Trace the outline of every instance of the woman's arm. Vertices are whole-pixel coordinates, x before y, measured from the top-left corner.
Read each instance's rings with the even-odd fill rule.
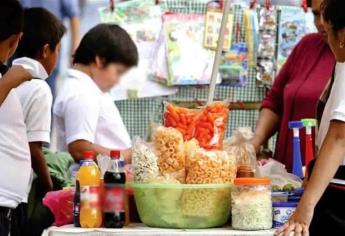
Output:
[[[314,208],[332,179],[343,160],[345,153],[345,122],[337,121],[332,121],[324,142],[321,148],[309,182],[295,213],[290,220],[291,221],[276,233],[284,233],[288,236],[291,231],[298,231],[303,228],[305,232],[307,230],[311,222]]]
[[[254,139],[253,137],[252,142],[254,146],[257,153],[261,150],[260,149],[261,145],[265,142],[277,131],[279,124],[279,119],[280,119],[278,115],[269,109],[265,108],[261,110],[259,119],[256,126]]]

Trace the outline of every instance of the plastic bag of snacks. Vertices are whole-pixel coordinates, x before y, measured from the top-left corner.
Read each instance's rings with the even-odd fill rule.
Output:
[[[232,183],[236,177],[236,160],[230,158],[226,152],[222,151],[206,151],[200,147],[193,156],[188,157],[189,161],[189,165],[187,171],[187,175],[186,182],[189,184],[211,184]]]
[[[249,168],[254,174],[257,168],[255,147],[254,149],[254,147],[250,142],[254,135],[250,128],[246,127],[242,127],[235,130],[233,136],[230,138],[224,141],[224,150],[231,156],[233,156],[237,158],[237,165],[239,168],[244,166]]]
[[[190,166],[191,159],[193,159],[196,153],[200,148],[199,143],[196,139],[191,139],[190,141],[186,141],[184,144],[185,162],[186,170],[187,168],[187,171]]]
[[[194,134],[196,121],[200,112],[201,111],[175,106],[170,103],[165,103],[164,120],[164,126],[167,127],[172,127],[177,129],[182,133],[184,140],[188,140],[192,139]]]
[[[201,147],[211,150],[221,150],[223,146],[224,137],[228,119],[229,112],[228,103],[224,102],[215,102],[203,108],[202,112],[198,118],[196,123],[194,136],[199,142]]]
[[[133,142],[133,150],[132,159],[134,174],[134,180],[137,182],[144,183],[149,182],[153,179],[157,177],[159,175],[159,171],[157,163],[158,158],[150,146],[139,138],[135,138]]]
[[[218,150],[222,149],[226,126],[228,121],[228,116],[229,112],[228,103],[224,102],[214,102],[201,110],[191,109],[175,106],[169,103],[165,103],[164,122],[164,127],[172,127],[177,129],[181,132],[183,136],[185,141],[191,140],[192,138],[196,138],[199,142],[200,146],[207,149]]]
[[[185,165],[184,144],[182,135],[177,129],[160,126],[156,130],[153,134],[153,138],[154,146],[158,156],[158,165],[161,175],[169,175],[173,177],[179,181],[179,182],[184,183],[185,181]]]

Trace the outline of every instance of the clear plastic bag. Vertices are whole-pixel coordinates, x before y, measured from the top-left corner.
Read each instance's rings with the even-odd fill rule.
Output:
[[[186,183],[191,184],[215,184],[232,183],[236,177],[236,160],[231,158],[225,151],[207,151],[199,147],[193,156],[188,156],[188,163]]]
[[[224,137],[227,124],[228,120],[229,110],[227,102],[214,102],[200,110],[195,109],[191,109],[175,106],[169,103],[165,103],[164,120],[164,125],[167,127],[171,127],[175,128],[180,131],[183,136],[185,141],[191,140],[193,138],[197,139],[201,147],[210,150],[221,150],[223,146]]]
[[[225,133],[228,121],[229,111],[228,102],[215,102],[206,106],[197,120],[196,125],[194,137],[199,141],[201,147],[210,150],[222,150]]]
[[[302,185],[303,181],[298,177],[292,174],[288,173],[284,165],[281,163],[272,159],[269,159],[269,161],[265,162],[264,165],[258,166],[258,171],[257,175],[261,177],[267,177],[271,179],[272,186],[277,190],[283,190],[284,186],[288,186],[289,185],[294,189],[296,189],[302,187]]]
[[[158,165],[161,175],[169,175],[176,179],[181,183],[185,183],[185,165],[184,144],[183,137],[181,133],[176,129],[172,128],[168,128],[161,126],[156,129],[153,134],[153,138],[154,146],[156,152],[158,156]]]
[[[250,167],[253,172],[255,173],[256,169],[257,169],[255,148],[254,147],[250,142],[254,135],[250,128],[246,127],[242,127],[244,128],[239,128],[235,130],[232,137],[224,141],[224,150],[231,156],[236,157],[237,161],[237,166],[246,166]]]
[[[55,219],[54,224],[54,226],[61,226],[74,223],[73,222],[73,205],[74,189],[64,189],[64,190],[49,192],[46,195],[43,199],[43,205],[49,208],[50,210],[53,214]]]
[[[198,117],[200,115],[200,111],[195,109],[189,109],[173,105],[173,104],[166,102],[164,105],[164,126],[167,127],[172,127],[177,129],[182,133],[184,140],[189,140],[193,138]]]
[[[144,183],[150,182],[152,179],[156,178],[159,174],[159,170],[157,162],[158,158],[151,147],[146,143],[138,137],[136,137],[133,141],[133,150],[132,157],[134,180],[135,182]]]

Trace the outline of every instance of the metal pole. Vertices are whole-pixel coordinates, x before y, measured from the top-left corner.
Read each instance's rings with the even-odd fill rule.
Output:
[[[230,11],[230,4],[231,0],[225,0],[225,3],[223,9],[223,13],[220,30],[218,40],[213,67],[210,84],[208,98],[207,102],[208,104],[212,102],[214,98],[215,90],[217,79],[218,72],[222,54],[224,42],[225,33],[227,25],[229,13]]]

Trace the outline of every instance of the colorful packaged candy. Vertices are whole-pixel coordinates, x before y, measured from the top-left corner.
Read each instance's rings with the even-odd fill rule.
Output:
[[[214,57],[214,52],[203,47],[203,37],[205,24],[204,23],[204,15],[198,14],[179,14],[165,14],[163,17],[163,25],[165,36],[165,41],[168,69],[168,74],[167,85],[188,85],[209,84],[211,76]]]

